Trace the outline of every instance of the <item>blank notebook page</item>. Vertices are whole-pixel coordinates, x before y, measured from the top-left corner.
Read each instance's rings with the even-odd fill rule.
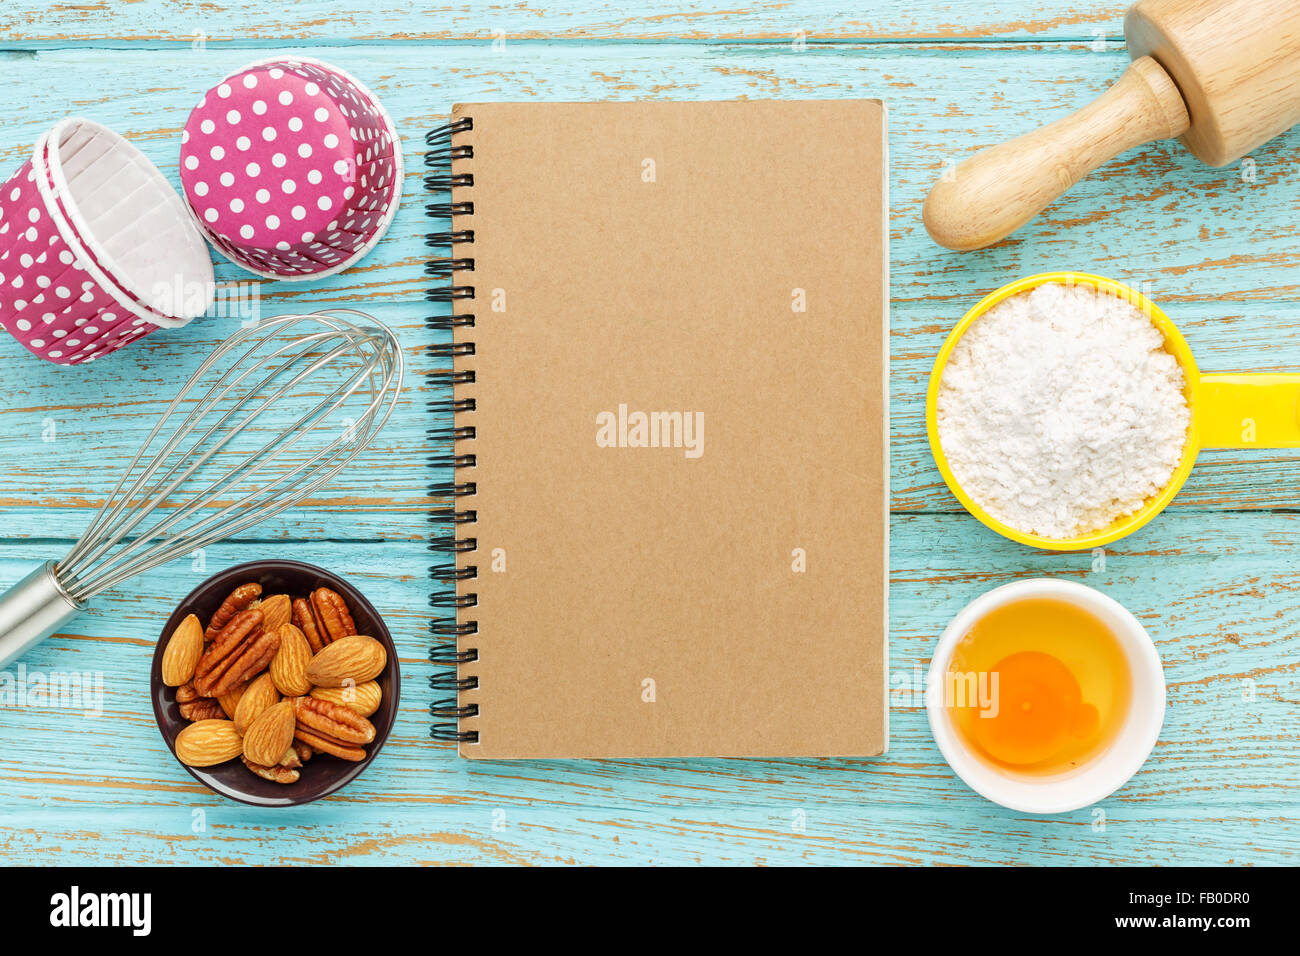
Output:
[[[457,529],[478,543],[457,562],[478,572],[457,587],[478,601],[459,615],[479,628],[460,643],[479,652],[459,673],[479,682],[459,698],[479,713],[460,722],[479,742],[461,744],[461,755],[478,758],[875,755],[886,749],[888,382],[887,176],[885,110],[878,101],[742,102],[714,103],[466,104],[453,111],[474,126],[453,140],[474,150],[454,171],[474,176],[452,199],[474,205],[452,227],[474,231],[474,242],[456,247],[475,267],[455,274],[456,285],[474,286],[475,325],[455,331],[475,352],[455,359],[476,380],[457,389],[477,407],[455,419],[476,435],[456,448],[477,461],[456,478],[474,482],[476,522]]]

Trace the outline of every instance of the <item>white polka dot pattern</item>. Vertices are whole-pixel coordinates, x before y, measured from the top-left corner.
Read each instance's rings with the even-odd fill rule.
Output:
[[[73,365],[91,361],[157,329],[158,325],[131,314],[106,290],[101,287],[63,239],[38,190],[34,165],[30,159],[0,189],[0,324],[33,354],[57,364]]]
[[[316,62],[285,59],[245,68],[209,91],[190,115],[183,138],[180,173],[186,197],[209,240],[230,259],[252,270],[285,278],[305,278],[340,267],[363,254],[383,232],[400,197],[396,136],[379,106],[346,73]]]

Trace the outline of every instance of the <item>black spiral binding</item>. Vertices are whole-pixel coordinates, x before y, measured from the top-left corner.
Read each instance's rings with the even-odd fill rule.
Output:
[[[462,499],[476,495],[476,483],[460,480],[461,470],[476,467],[476,455],[460,453],[461,443],[476,438],[474,426],[455,426],[455,414],[476,410],[475,398],[460,395],[459,387],[475,383],[474,370],[436,369],[428,373],[432,385],[446,394],[428,401],[428,409],[440,422],[426,432],[431,443],[448,443],[452,451],[431,454],[430,463],[437,469],[452,469],[454,480],[434,482],[429,489],[430,497],[451,499],[451,504],[429,513],[435,527],[428,549],[446,558],[429,569],[433,581],[430,661],[442,669],[429,680],[434,691],[454,695],[435,699],[429,710],[435,719],[430,736],[439,741],[477,743],[479,732],[459,730],[460,719],[478,716],[478,704],[461,705],[456,694],[479,687],[477,675],[461,676],[461,666],[478,660],[477,648],[463,646],[463,639],[478,633],[477,621],[462,619],[460,611],[477,606],[477,594],[458,594],[458,582],[478,577],[476,566],[458,567],[456,555],[477,550],[477,539],[459,535],[460,527],[478,520],[475,510],[461,507]],[[428,328],[442,333],[475,326],[475,315],[461,311],[463,301],[474,299],[474,287],[454,285],[454,272],[474,271],[474,259],[456,255],[458,246],[475,242],[473,229],[428,233],[425,245],[447,253],[428,260],[424,272],[434,283],[425,295],[428,302],[451,303],[453,314],[428,317]],[[432,130],[426,135],[425,188],[432,192],[450,192],[452,187],[472,187],[474,175],[453,172],[453,161],[473,158],[473,146],[453,146],[452,136],[473,129],[472,119],[464,117]],[[428,354],[453,361],[476,354],[472,341],[429,345]],[[473,214],[473,202],[430,202],[425,209],[431,219]]]

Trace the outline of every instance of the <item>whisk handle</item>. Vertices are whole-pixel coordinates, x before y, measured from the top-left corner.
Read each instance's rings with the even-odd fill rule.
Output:
[[[54,632],[83,609],[84,605],[73,599],[59,582],[54,569],[54,562],[48,562],[34,570],[0,596],[0,667],[4,667]]]

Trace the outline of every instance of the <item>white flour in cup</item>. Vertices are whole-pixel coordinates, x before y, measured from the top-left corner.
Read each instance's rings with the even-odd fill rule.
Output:
[[[937,426],[943,453],[959,485],[988,515],[1017,530],[1059,540],[1098,531],[1136,511],[1168,484],[1181,458],[1188,436],[1190,410],[1184,394],[1184,375],[1175,358],[1163,348],[1163,334],[1136,305],[1088,285],[1046,284],[1003,301],[976,320],[961,337],[944,367],[937,398]]]

